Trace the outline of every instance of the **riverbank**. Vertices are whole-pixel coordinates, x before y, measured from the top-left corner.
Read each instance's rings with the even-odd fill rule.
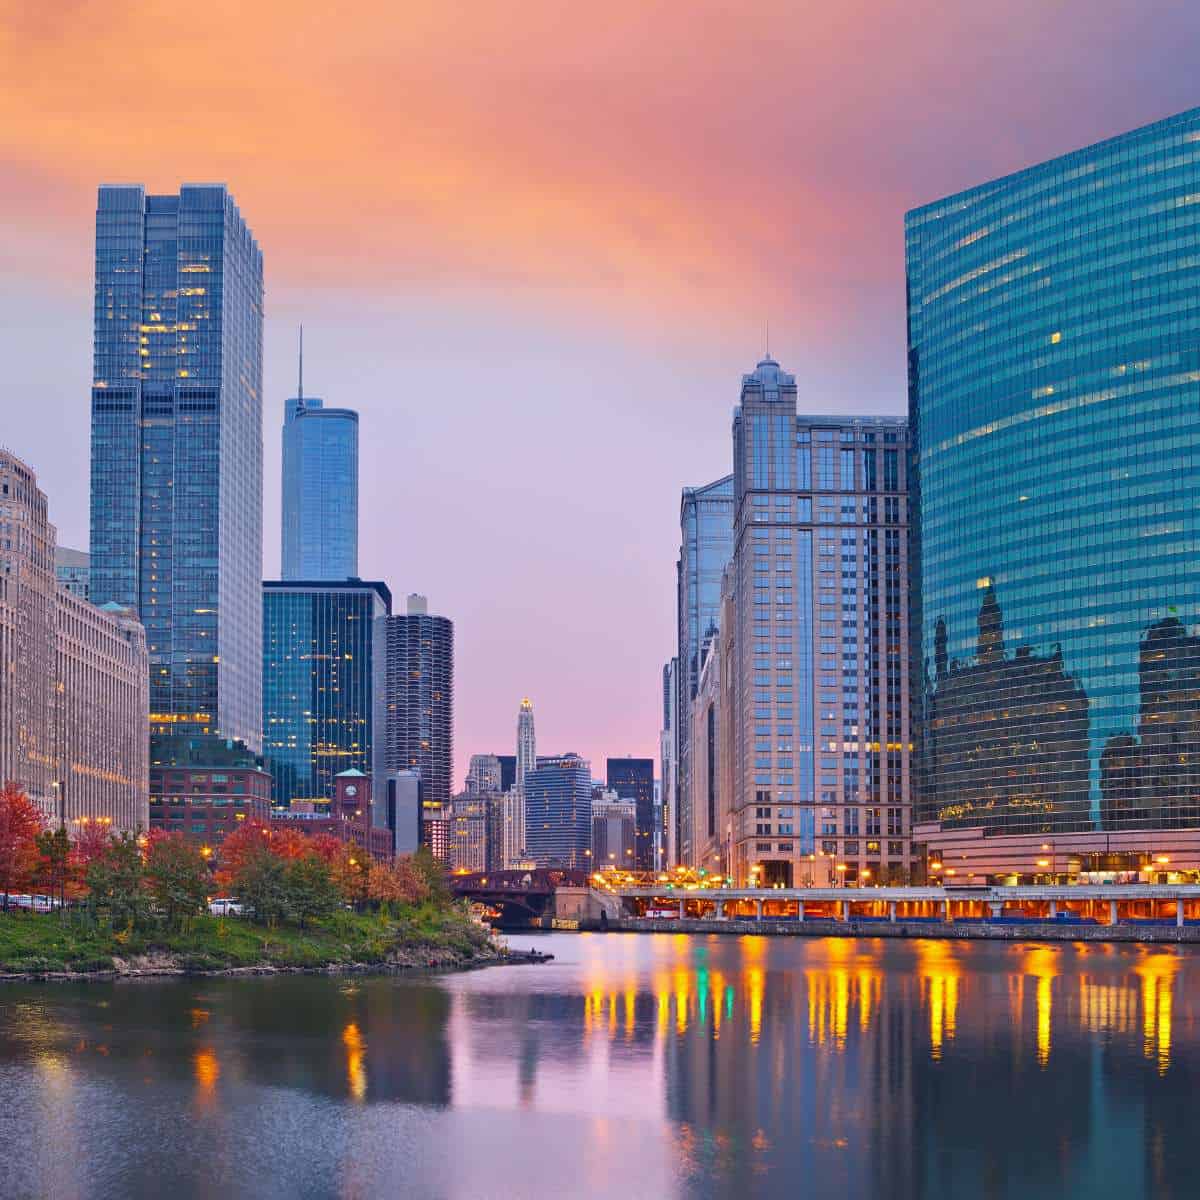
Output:
[[[696,918],[672,919],[641,919],[579,920],[574,927],[580,932],[716,934],[777,936],[973,940],[1020,942],[1170,943],[1200,945],[1200,927],[1192,925],[1091,925],[1063,922],[1004,924],[949,922],[874,921],[807,918],[803,921],[766,918],[759,920]],[[561,921],[554,928],[562,930],[570,927]]]
[[[81,918],[21,913],[0,914],[0,981],[106,979],[166,976],[298,973],[352,973],[463,969],[496,964],[544,961],[541,955],[508,951],[459,909],[429,903],[404,910],[398,915],[342,912],[303,929],[293,926],[264,927],[241,918],[196,917],[183,930],[116,933],[87,924]]]

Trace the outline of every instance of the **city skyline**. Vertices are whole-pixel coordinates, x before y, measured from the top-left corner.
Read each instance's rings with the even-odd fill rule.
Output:
[[[585,592],[568,587],[582,567],[618,554],[638,512],[650,514],[639,535],[669,548],[678,486],[727,472],[728,384],[761,350],[763,318],[771,316],[775,356],[804,371],[824,410],[903,412],[902,211],[1183,108],[1193,99],[1179,62],[1193,20],[1186,14],[1147,22],[1114,6],[1080,38],[1071,14],[1021,5],[1027,19],[943,12],[896,55],[899,9],[820,24],[807,14],[741,23],[713,14],[703,34],[647,13],[642,27],[619,12],[601,29],[560,29],[543,8],[529,11],[533,47],[566,38],[554,68],[537,63],[524,89],[480,58],[485,47],[514,46],[495,14],[481,13],[439,38],[435,17],[411,35],[388,29],[365,73],[425,56],[427,86],[412,124],[445,132],[436,151],[410,131],[381,161],[354,141],[337,150],[387,177],[413,149],[430,177],[431,201],[397,200],[375,221],[378,198],[359,167],[313,182],[298,199],[284,183],[303,159],[290,130],[324,131],[340,109],[321,88],[302,96],[248,82],[213,106],[191,98],[130,134],[125,108],[46,63],[133,45],[138,73],[163,71],[174,18],[141,19],[135,5],[84,29],[48,13],[20,15],[0,90],[14,118],[2,134],[12,227],[0,236],[19,285],[1,313],[17,387],[33,401],[6,434],[53,495],[63,544],[86,546],[86,438],[79,405],[88,381],[90,214],[98,182],[142,178],[153,191],[170,191],[189,179],[217,179],[231,187],[267,256],[269,290],[264,399],[270,448],[278,405],[293,385],[295,325],[301,316],[321,334],[309,355],[312,390],[358,410],[380,435],[364,448],[361,576],[434,593],[459,630],[458,780],[472,746],[507,745],[514,697],[535,695],[547,744],[576,746],[595,763],[615,751],[654,755],[658,702],[655,662],[671,644],[673,616],[665,554],[645,554]],[[395,503],[413,505],[450,462],[447,522],[481,526],[482,556],[459,556],[440,530],[388,519]],[[362,35],[314,26],[300,13],[293,30],[341,87]],[[248,80],[243,53],[269,73],[281,68],[263,49],[275,25],[255,14],[222,66]],[[579,469],[617,460],[617,442],[628,476],[551,514],[545,501],[578,485]],[[277,577],[278,463],[266,454],[264,575]],[[603,425],[572,461],[549,462],[544,447],[575,436],[580,406],[600,409]],[[214,129],[193,157],[163,152],[167,119]],[[669,38],[678,48],[682,91],[665,90],[647,48]],[[442,391],[449,360],[466,407],[427,413],[417,398]],[[545,93],[562,94],[573,138],[543,124]],[[479,61],[469,89],[440,56],[449,45]],[[768,50],[798,62],[786,80],[770,80],[756,66]],[[636,136],[612,104],[616,80],[629,78]],[[680,96],[699,107],[689,136],[677,137]],[[501,585],[485,611],[476,600],[481,569]],[[91,112],[87,145],[68,133],[76,110]],[[511,150],[494,145],[493,119],[514,131]],[[1051,43],[1067,47],[1051,65],[1030,48]],[[744,279],[736,297],[718,296],[718,280]],[[502,103],[484,119],[481,96],[499,91]],[[476,432],[467,446],[453,432],[464,417]],[[268,136],[245,140],[251,110]],[[62,372],[50,380],[41,366],[52,350]],[[506,533],[527,569],[515,578]],[[134,69],[126,54],[112,53],[115,73]],[[679,315],[645,323],[670,300]],[[863,62],[842,76],[864,36]],[[705,428],[691,447],[678,430]],[[950,50],[987,44],[964,60]],[[779,144],[803,170],[780,163]],[[541,187],[558,170],[567,186]],[[498,244],[504,255],[477,268]],[[389,502],[369,515],[368,497]],[[535,635],[549,652],[531,656]]]

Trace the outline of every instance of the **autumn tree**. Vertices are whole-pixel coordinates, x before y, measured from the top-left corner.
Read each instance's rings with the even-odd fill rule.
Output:
[[[238,865],[231,879],[231,888],[235,896],[252,911],[254,919],[271,927],[287,915],[288,904],[285,861],[271,851],[265,837],[257,845],[252,841],[238,857]]]
[[[340,852],[331,863],[332,876],[344,900],[358,909],[362,909],[369,897],[369,879],[372,859],[367,851],[353,844],[341,846]]]
[[[429,898],[440,904],[448,903],[451,897],[450,889],[447,880],[446,866],[436,858],[427,846],[421,846],[410,858],[413,869],[424,884]]]
[[[373,862],[368,872],[368,899],[389,909],[398,904],[416,904],[429,897],[429,890],[423,878],[414,867],[410,856],[404,856],[387,863]]]
[[[178,928],[187,919],[205,911],[212,877],[201,851],[179,833],[156,831],[149,836],[145,858],[145,873],[149,891],[170,928]]]
[[[139,838],[127,831],[111,838],[107,847],[86,867],[85,880],[88,890],[88,904],[93,913],[105,912],[113,929],[128,929],[144,923],[149,913],[149,896],[146,890],[145,866]]]
[[[29,884],[38,865],[39,857],[36,839],[43,829],[44,821],[39,809],[16,784],[9,782],[0,789],[0,889],[3,893],[2,909],[8,913],[10,893],[23,891]]]

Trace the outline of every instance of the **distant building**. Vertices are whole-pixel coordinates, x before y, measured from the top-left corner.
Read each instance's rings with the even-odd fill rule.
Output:
[[[733,677],[735,620],[732,590],[732,572],[727,569],[722,584],[722,604],[719,627],[713,629],[701,655],[701,671],[697,690],[688,714],[692,760],[690,775],[691,791],[685,802],[689,812],[685,822],[691,834],[691,849],[686,865],[724,875],[730,870],[732,857],[733,733],[734,705],[730,693]]]
[[[55,572],[58,583],[64,589],[83,600],[89,600],[90,556],[85,552],[58,546],[55,550]]]
[[[502,830],[504,798],[498,794],[463,794],[451,802],[448,824],[448,864],[453,871],[481,872],[502,869]]]
[[[476,754],[471,757],[466,782],[466,792],[470,795],[499,795],[502,790],[502,768],[498,757],[493,754]]]
[[[500,791],[505,794],[514,786],[516,777],[516,755],[495,755],[500,765],[501,776],[500,783]]]
[[[100,820],[118,830],[132,831],[148,824],[148,758],[149,667],[144,631],[131,612],[112,603],[99,609],[57,584],[55,573],[55,530],[48,518],[47,502],[30,467],[8,452],[0,449],[0,783],[11,781],[22,788],[53,824]]]
[[[659,780],[661,784],[659,834],[661,841],[661,866],[674,866],[678,861],[676,812],[677,802],[677,756],[678,691],[677,684],[678,658],[673,658],[663,666],[663,714],[660,738]]]
[[[194,843],[214,849],[245,820],[254,819],[266,822],[271,816],[271,779],[260,756],[240,743],[210,736],[158,736],[153,739],[150,784],[149,823],[152,829],[181,834]]]
[[[524,783],[525,852],[540,868],[553,866],[586,869],[590,863],[592,786],[589,763],[575,753],[559,756],[538,758],[534,769],[527,771]]]
[[[592,864],[595,871],[610,868],[628,870],[633,868],[636,838],[636,805],[632,801],[620,799],[614,791],[597,789],[593,792],[592,811]]]
[[[104,186],[99,189],[96,219],[93,381],[91,391],[91,465],[90,600],[133,609],[145,628],[150,664],[151,730],[160,734],[217,734],[259,749],[261,737],[262,409],[263,266],[261,252],[228,190],[221,185],[184,185],[176,195],[147,195],[141,186]]]
[[[452,792],[453,738],[454,628],[449,618],[428,614],[426,598],[415,594],[408,596],[406,612],[385,618],[387,665],[385,692],[385,766],[388,771],[411,769],[419,771],[423,789],[423,804],[428,815],[443,810],[449,803]]]
[[[358,576],[358,412],[344,408],[325,408],[321,399],[303,395],[303,346],[301,341],[299,395],[286,401],[282,440],[282,514],[281,575],[284,580],[338,580]]]
[[[514,764],[514,775],[511,791],[512,797],[505,809],[504,824],[504,862],[514,865],[526,860],[526,809],[524,783],[528,773],[534,769],[537,763],[535,722],[532,704],[528,698],[523,698],[519,706]]]
[[[286,807],[296,800],[331,801],[335,777],[351,767],[382,781],[385,748],[387,661],[385,618],[391,611],[391,593],[384,583],[352,580],[326,582],[270,581],[263,582],[263,747],[274,783],[274,804]]]
[[[607,786],[623,798],[632,799],[636,805],[636,842],[634,859],[636,869],[643,871],[655,870],[657,865],[654,859],[655,826],[654,819],[654,763],[652,759],[627,757],[607,759]]]

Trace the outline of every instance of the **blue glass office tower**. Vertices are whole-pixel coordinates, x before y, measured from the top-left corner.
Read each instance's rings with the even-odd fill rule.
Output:
[[[273,780],[273,802],[286,805],[295,800],[330,801],[333,797],[335,776],[354,768],[373,778],[376,794],[384,794],[386,654],[385,618],[391,611],[391,591],[381,582],[350,580],[343,582],[268,581],[263,583],[263,748]]]
[[[690,740],[690,710],[697,691],[702,663],[702,649],[719,623],[722,575],[732,556],[734,519],[734,480],[730,474],[705,486],[683,488],[680,509],[681,546],[677,567],[677,632],[676,711],[682,715],[676,726],[675,760],[677,775],[673,791],[680,801],[690,795],[692,767]],[[679,801],[667,818],[674,821],[672,841],[679,862],[691,863],[693,832],[688,824],[690,808]]]
[[[111,601],[138,611],[149,645],[151,732],[188,734],[217,733],[257,749],[261,745],[262,373],[263,269],[261,251],[225,187],[187,185],[177,195],[147,196],[140,185],[99,188],[96,234],[91,486],[91,600],[99,606]]]
[[[1200,826],[1200,234],[1200,110],[1193,110],[920,208],[906,217],[912,485],[920,516],[911,543],[914,707],[921,717],[919,817],[943,832],[1026,836],[1050,871],[1136,865],[1162,846],[1159,831]],[[980,873],[1000,872],[1002,855],[995,848]],[[1033,871],[1027,857],[1010,863],[1014,872]]]
[[[592,804],[591,764],[574,753],[560,756],[537,758],[537,767],[526,773],[524,786],[525,804],[525,851],[538,867],[560,867],[586,869],[590,863]]]
[[[287,402],[282,435],[282,520],[281,573],[284,580],[333,580],[358,576],[358,413],[345,408],[325,408],[321,400],[301,393]]]

